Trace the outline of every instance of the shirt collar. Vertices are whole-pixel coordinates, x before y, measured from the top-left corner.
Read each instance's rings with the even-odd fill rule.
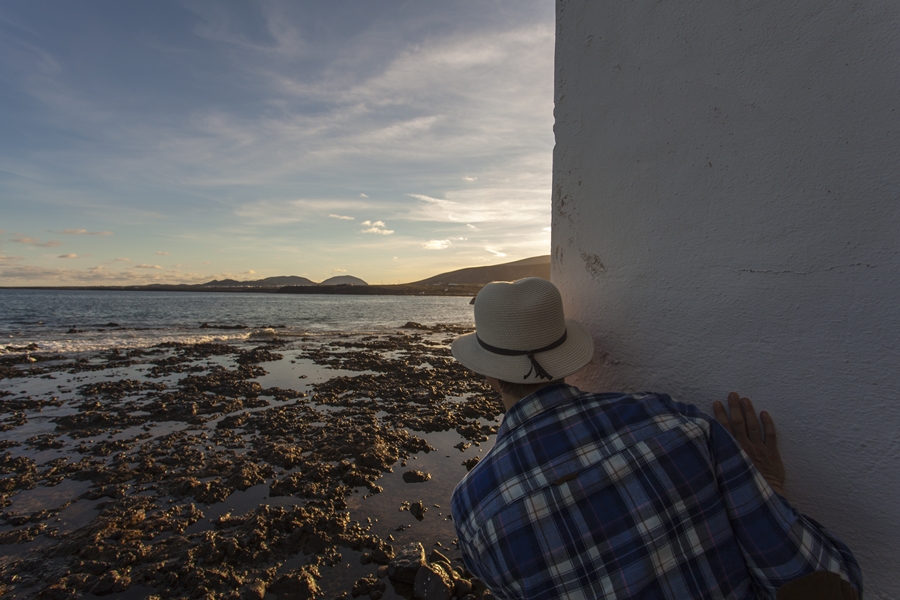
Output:
[[[579,389],[564,383],[556,383],[544,387],[524,397],[514,404],[506,413],[499,428],[497,437],[499,438],[539,413],[545,411],[565,402],[579,394]]]

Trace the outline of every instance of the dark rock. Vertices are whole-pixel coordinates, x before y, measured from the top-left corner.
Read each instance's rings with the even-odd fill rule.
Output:
[[[386,584],[375,577],[375,576],[370,575],[357,580],[354,584],[351,594],[353,598],[369,594],[370,598],[381,597],[386,589]]]
[[[456,596],[460,598],[463,598],[472,593],[473,588],[472,584],[469,580],[462,578],[457,578],[454,583],[454,588]]]
[[[121,574],[118,570],[110,570],[105,573],[93,586],[89,592],[99,596],[124,591],[131,585],[131,579],[126,575]]]
[[[243,585],[240,590],[240,600],[263,600],[266,592],[266,587],[264,582],[257,580],[255,580]]]
[[[424,519],[424,514],[428,509],[426,508],[421,500],[410,504],[409,511],[416,519],[420,521]]]
[[[430,553],[428,558],[429,562],[434,563],[441,563],[446,566],[446,571],[452,575],[452,564],[450,559],[436,549],[433,549]]]
[[[416,542],[402,547],[397,554],[396,558],[389,563],[388,568],[388,575],[391,580],[410,584],[414,584],[417,571],[426,564],[424,548],[421,543]]]
[[[198,327],[201,329],[216,329],[233,330],[246,329],[249,328],[245,325],[240,324],[232,325],[222,325],[210,324],[205,322]]]
[[[432,477],[430,473],[424,472],[420,470],[411,470],[403,473],[402,479],[403,477],[404,482],[409,483],[424,482],[430,480]]]
[[[454,590],[454,585],[452,580],[443,567],[439,564],[426,564],[417,571],[414,583],[414,598],[421,600],[450,600]]]
[[[321,591],[315,580],[315,574],[318,574],[318,570],[314,567],[307,566],[293,570],[279,578],[277,581],[269,586],[266,591],[278,595],[279,599],[286,600],[308,600],[314,598],[321,593]]]
[[[474,456],[466,460],[462,464],[466,467],[467,471],[471,471],[473,467],[480,462],[481,458],[480,456]]]

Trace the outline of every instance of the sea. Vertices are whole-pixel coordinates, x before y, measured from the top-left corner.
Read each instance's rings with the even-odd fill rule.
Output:
[[[474,326],[474,316],[469,297],[439,296],[375,296],[216,292],[185,292],[0,289],[0,354],[27,351],[66,353],[149,347],[161,343],[237,342],[276,335],[280,338],[301,337],[338,333],[376,333],[398,328],[410,322],[431,326],[437,324]]]

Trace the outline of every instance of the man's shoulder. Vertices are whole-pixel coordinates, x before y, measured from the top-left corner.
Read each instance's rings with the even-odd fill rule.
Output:
[[[649,417],[655,414],[663,415],[667,414],[678,415],[690,419],[698,419],[706,421],[710,418],[706,413],[694,405],[673,400],[668,394],[653,392],[596,392],[584,391],[572,386],[564,386],[569,389],[558,389],[550,391],[557,395],[564,395],[569,404],[594,409],[598,408],[608,411],[638,411]]]

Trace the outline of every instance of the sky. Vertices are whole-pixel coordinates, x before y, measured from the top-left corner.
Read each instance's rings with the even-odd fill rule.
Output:
[[[228,277],[246,281],[279,275],[299,275],[318,281],[337,275],[355,275],[373,284],[406,283],[458,268],[496,264],[549,253],[553,109],[554,3],[550,0],[429,0],[167,1],[140,2],[48,0],[0,3],[0,286],[198,283]]]

